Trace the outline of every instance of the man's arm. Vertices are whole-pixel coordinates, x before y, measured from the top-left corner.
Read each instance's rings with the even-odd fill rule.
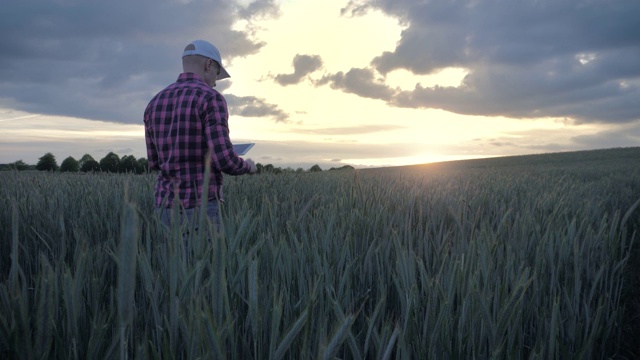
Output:
[[[154,144],[151,132],[149,128],[150,121],[150,117],[147,109],[144,114],[145,136],[146,146],[147,150],[147,154],[148,166],[150,170],[160,170],[158,163],[158,156],[155,144]]]
[[[214,100],[205,104],[206,119],[205,124],[205,135],[209,149],[212,151],[212,167],[231,175],[239,175],[251,172],[255,167],[252,162],[246,161],[238,156],[235,152],[229,137],[227,105],[225,99],[216,91]]]

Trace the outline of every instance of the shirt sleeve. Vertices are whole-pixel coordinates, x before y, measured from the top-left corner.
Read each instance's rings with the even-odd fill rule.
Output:
[[[204,104],[205,108],[205,135],[208,146],[212,153],[212,168],[231,175],[240,175],[250,172],[250,165],[236,154],[229,137],[227,104],[223,96],[215,91],[215,96]]]
[[[150,119],[149,108],[148,106],[144,113],[145,135],[147,154],[148,166],[150,170],[159,170],[158,160],[158,156],[155,144],[154,145],[152,134],[150,130]]]

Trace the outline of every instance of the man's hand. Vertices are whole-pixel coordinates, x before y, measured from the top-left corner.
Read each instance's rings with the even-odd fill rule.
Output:
[[[252,159],[246,159],[245,161],[250,164],[250,169],[249,174],[253,174],[257,173],[257,167]]]

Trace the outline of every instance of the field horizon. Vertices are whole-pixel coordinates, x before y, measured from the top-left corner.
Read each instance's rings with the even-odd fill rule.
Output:
[[[497,167],[504,166],[525,166],[567,162],[573,163],[578,162],[598,162],[602,161],[628,159],[635,161],[640,161],[640,147],[615,147],[613,148],[605,148],[584,150],[540,153],[531,154],[511,155],[492,157],[443,161],[417,164],[392,166],[359,168],[358,170],[406,169],[427,168],[431,167],[436,168],[440,167],[445,168],[465,167],[470,168],[493,166]]]

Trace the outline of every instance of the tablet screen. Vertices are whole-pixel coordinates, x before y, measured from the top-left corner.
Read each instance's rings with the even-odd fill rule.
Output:
[[[244,143],[242,144],[234,144],[233,147],[235,152],[239,155],[243,155],[247,153],[255,144],[256,143]]]

